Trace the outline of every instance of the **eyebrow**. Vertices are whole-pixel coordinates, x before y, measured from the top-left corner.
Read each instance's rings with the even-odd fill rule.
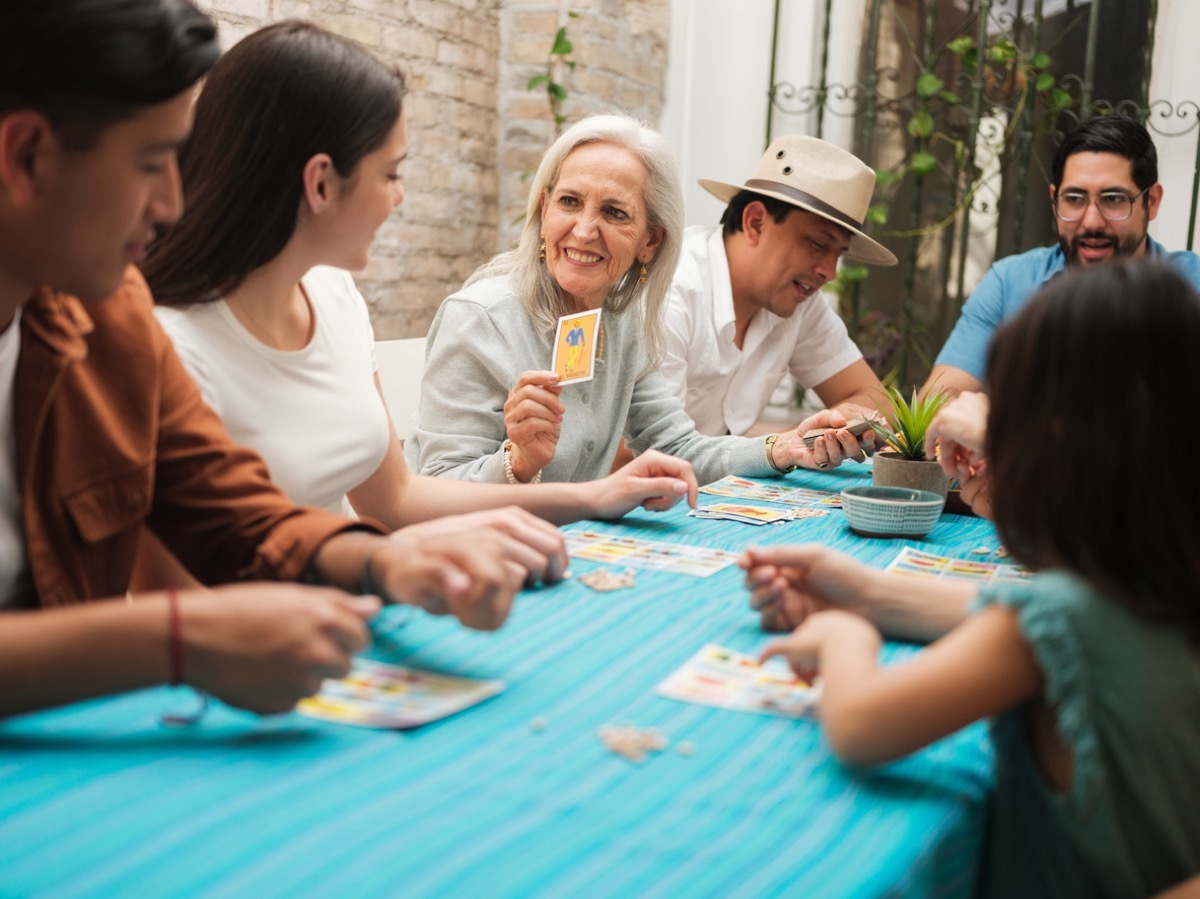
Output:
[[[819,228],[819,234],[831,243],[840,244],[844,245],[843,251],[848,250],[851,242],[851,238],[843,236],[827,228]]]
[[[182,138],[171,138],[159,141],[146,145],[141,148],[140,153],[146,155],[155,155],[167,152],[177,152],[182,146],[186,140],[186,137]]]

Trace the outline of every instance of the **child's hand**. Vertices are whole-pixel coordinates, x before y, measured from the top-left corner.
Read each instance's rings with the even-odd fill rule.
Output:
[[[745,584],[751,593],[750,604],[760,614],[764,630],[789,630],[803,623],[810,614],[827,609],[846,609],[858,612],[864,611],[874,572],[854,559],[816,544],[764,548],[750,547],[740,556],[739,565],[746,570]]]
[[[873,659],[881,646],[882,639],[878,630],[861,616],[840,610],[831,610],[813,614],[789,636],[768,644],[759,656],[760,664],[773,656],[782,655],[787,659],[793,671],[802,679],[811,682],[823,667],[822,660],[828,653],[836,653],[854,649],[856,653]]]

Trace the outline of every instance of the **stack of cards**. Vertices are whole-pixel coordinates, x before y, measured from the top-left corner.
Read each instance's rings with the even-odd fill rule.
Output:
[[[380,728],[399,729],[415,727],[447,716],[476,704],[502,691],[506,685],[502,681],[470,679],[437,674],[361,659],[354,659],[351,674],[340,680],[325,680],[318,695],[299,701],[297,710],[308,717],[348,724]]]
[[[782,659],[772,659],[765,665],[759,665],[756,658],[724,648],[716,644],[708,644],[658,686],[657,693],[666,697],[715,707],[788,717],[798,717],[814,713],[820,698],[820,683],[811,684],[798,679]]]
[[[811,449],[817,438],[833,431],[844,430],[850,432],[855,438],[859,437],[867,430],[873,427],[873,422],[864,416],[850,420],[844,428],[819,428],[806,431],[802,438],[803,443]]]
[[[777,483],[767,484],[734,476],[727,476],[719,480],[699,488],[701,493],[745,500],[750,499],[798,507],[835,509],[841,507],[840,493],[785,485]]]
[[[698,518],[727,520],[756,525],[785,522],[793,519],[792,513],[787,510],[773,509],[729,503],[716,503],[706,506],[699,507],[689,512],[690,516]]]

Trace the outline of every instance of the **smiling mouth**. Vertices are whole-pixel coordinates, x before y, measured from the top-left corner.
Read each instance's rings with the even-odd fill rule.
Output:
[[[814,286],[807,285],[798,279],[794,279],[792,283],[795,291],[802,301],[808,299],[818,289]]]
[[[1106,236],[1090,235],[1077,238],[1075,242],[1077,254],[1086,259],[1097,258],[1111,254],[1116,250],[1116,239]]]
[[[604,258],[597,254],[573,249],[563,248],[563,255],[571,261],[584,264],[592,264],[600,261]]]

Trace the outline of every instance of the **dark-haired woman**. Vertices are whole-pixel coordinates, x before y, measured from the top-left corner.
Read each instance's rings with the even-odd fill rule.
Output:
[[[339,509],[346,503],[358,514],[397,529],[446,515],[477,512],[466,524],[481,525],[542,548],[561,539],[554,529],[528,512],[560,524],[582,517],[616,517],[639,505],[664,509],[696,489],[690,465],[657,454],[603,481],[522,489],[503,484],[488,488],[412,476],[388,416],[375,372],[374,341],[366,304],[346,271],[364,268],[374,234],[405,196],[399,171],[408,149],[403,76],[354,43],[308,23],[290,21],[263,28],[233,47],[215,66],[197,102],[194,132],[181,152],[181,173],[188,207],[182,218],[151,251],[144,269],[160,307],[158,313],[184,361],[234,437],[260,451],[276,481],[300,503]],[[461,518],[450,524],[421,524],[422,529],[465,526]],[[525,509],[481,512],[517,503]]]

